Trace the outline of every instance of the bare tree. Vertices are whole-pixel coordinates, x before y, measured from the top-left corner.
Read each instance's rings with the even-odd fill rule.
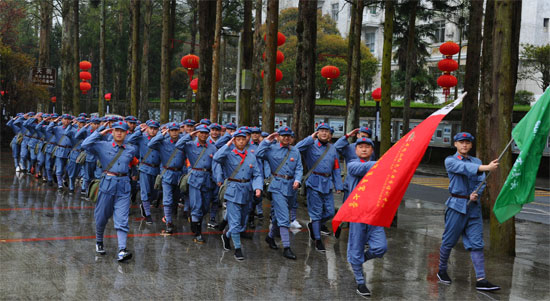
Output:
[[[252,74],[252,85],[251,106],[250,113],[251,117],[250,121],[251,125],[259,125],[260,101],[260,97],[262,85],[262,80],[260,76],[263,64],[263,60],[262,55],[265,44],[260,30],[262,25],[261,21],[262,17],[262,0],[256,0],[255,7],[254,42],[253,49],[254,54]]]
[[[356,0],[354,14],[355,12],[354,44],[352,53],[351,76],[349,98],[347,102],[346,129],[348,131],[358,127],[359,125],[360,93],[360,71],[361,51],[360,53],[361,39],[362,19],[364,7],[363,0]]]
[[[210,98],[210,104],[211,108],[210,113],[210,118],[213,122],[218,119],[218,99],[220,80],[220,57],[221,35],[222,20],[223,6],[222,0],[216,0],[216,19],[214,37],[213,53],[212,74],[212,88]],[[245,2],[245,8],[246,6],[246,0]]]
[[[169,121],[170,91],[170,69],[169,52],[170,42],[169,38],[170,34],[170,1],[162,1],[162,27],[161,58],[161,62],[160,105],[160,118],[161,123],[166,123]]]
[[[214,40],[214,28],[210,23],[215,19],[216,9],[216,1],[198,1],[198,8],[199,30],[199,50],[200,54],[199,73],[199,85],[195,103],[195,111],[194,118],[197,119],[209,116],[210,114],[210,93],[212,86],[212,47]]]
[[[406,70],[405,79],[405,95],[403,109],[403,136],[409,131],[410,110],[410,106],[412,91],[412,74],[416,64],[415,59],[415,43],[414,45],[415,36],[416,14],[419,3],[419,0],[410,0],[408,4],[410,8],[409,19],[407,46]]]
[[[149,52],[150,30],[152,14],[152,0],[144,0],[144,4],[145,12],[144,16],[143,33],[142,60],[141,58],[141,88],[139,109],[139,116],[141,120],[145,120],[149,118],[148,114],[149,92],[149,76],[148,78],[149,70],[148,71],[149,63]]]
[[[141,0],[132,0],[131,4],[132,16],[132,20],[131,27],[132,25],[131,61],[132,59],[131,68],[131,82],[130,87],[131,91],[130,98],[130,114],[134,116],[138,116],[139,81],[140,79],[139,72],[139,49],[140,37],[139,33],[140,21],[140,6]]]
[[[252,7],[253,3],[252,0],[244,0],[244,14],[242,38],[242,66],[243,72],[247,72],[249,74],[252,68],[253,56],[253,46],[252,23]],[[243,82],[241,82],[239,104],[239,123],[246,125],[250,125],[251,123],[250,109],[251,105],[251,90],[249,86],[245,89],[242,88]]]
[[[70,112],[72,104],[71,101],[73,95],[75,72],[73,66],[74,57],[73,56],[73,33],[74,29],[73,22],[73,6],[72,0],[62,0],[62,11],[61,15],[63,20],[62,25],[62,41],[60,57],[61,59],[61,79],[62,113]]]
[[[40,0],[39,4],[40,6],[40,31],[39,48],[39,52],[38,67],[49,67],[50,63],[50,46],[52,23],[53,4],[52,0]],[[38,104],[39,106],[37,110],[42,111],[46,109],[42,107],[47,107],[47,103],[43,102],[39,102]]]
[[[98,107],[98,112],[100,116],[104,116],[105,112],[104,96],[105,92],[105,32],[105,19],[106,15],[105,0],[101,0],[100,13],[100,38],[99,45],[100,55],[99,74],[99,84]]]
[[[391,146],[391,65],[392,43],[395,9],[393,0],[385,0],[384,42],[383,49],[381,85],[382,92],[381,107],[381,133],[380,156],[386,152]]]
[[[279,5],[278,0],[267,0],[267,8],[266,25],[267,29],[266,40],[266,62],[264,63],[263,96],[262,121],[262,127],[264,131],[270,132],[274,131],[275,92],[276,85],[275,80],[276,59],[278,20],[278,11]]]
[[[74,116],[80,113],[80,80],[78,75],[79,73],[79,63],[80,59],[79,50],[79,0],[73,0],[72,4],[73,14],[73,29],[72,34],[73,52],[72,54],[73,58],[72,65],[73,71],[75,75],[73,78],[73,87],[72,106],[72,111]]]

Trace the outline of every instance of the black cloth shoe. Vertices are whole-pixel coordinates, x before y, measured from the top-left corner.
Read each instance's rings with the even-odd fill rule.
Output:
[[[237,248],[236,250],[235,248],[235,255],[234,255],[237,260],[239,261],[243,261],[244,259],[244,257],[242,253],[241,248]]]
[[[146,214],[145,209],[143,203],[141,203],[140,206],[140,212],[142,217],[146,217]]]
[[[249,215],[248,228],[254,229],[252,228],[255,228],[254,215],[252,214]]]
[[[201,223],[199,222],[192,222],[191,227],[192,227],[192,231],[194,234],[194,236],[193,241],[196,243],[203,244],[205,241],[201,234]]]
[[[107,254],[106,253],[105,249],[104,248],[103,242],[96,242],[96,253],[103,255]]]
[[[331,232],[326,225],[322,224],[320,230],[320,234],[326,236],[332,235],[331,234]]]
[[[312,222],[309,222],[307,225],[308,230],[310,238],[313,241],[315,241],[315,237],[314,236]]]
[[[488,280],[484,279],[483,279],[476,282],[476,288],[477,290],[488,291],[500,290],[500,286],[490,283]]]
[[[207,227],[211,229],[217,229],[218,225],[216,222],[216,221],[211,219],[207,224]]]
[[[231,247],[230,240],[226,235],[224,232],[221,236],[223,248],[227,251],[231,250]]]
[[[362,296],[370,296],[371,294],[371,293],[368,288],[367,288],[365,284],[359,284],[356,291],[357,291],[358,294]]]
[[[339,239],[338,238],[340,237],[342,229],[341,224],[334,233],[335,238]]]
[[[173,223],[166,223],[166,228],[165,232],[169,234],[172,234],[174,230],[174,226]]]
[[[277,244],[276,244],[274,239],[268,235],[269,236],[266,236],[265,240],[271,249],[278,249],[278,248]]]
[[[145,217],[146,221],[146,224],[150,225],[153,224],[153,220],[151,216],[150,215]]]
[[[297,257],[296,256],[292,251],[290,248],[291,247],[286,247],[283,252],[283,256],[289,259],[296,260]]]
[[[117,259],[119,262],[123,262],[132,258],[132,253],[128,251],[125,249],[120,249],[118,255],[117,254]]]
[[[451,279],[447,273],[447,271],[440,271],[442,270],[438,271],[437,276],[440,282],[446,284],[451,284]]]
[[[326,250],[324,245],[322,241],[320,240],[316,240],[315,242],[315,246],[316,250],[323,253],[327,251]]]

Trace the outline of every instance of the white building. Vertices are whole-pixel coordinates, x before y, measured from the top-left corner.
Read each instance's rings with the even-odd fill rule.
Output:
[[[550,0],[530,0],[523,1],[520,37],[520,44],[527,43],[537,45],[545,45],[550,43]],[[363,12],[362,40],[369,48],[374,56],[381,62],[383,50],[383,40],[384,10],[377,6],[368,6]],[[438,48],[443,42],[452,41],[459,43],[460,37],[460,31],[457,25],[458,15],[451,19],[447,16],[436,16],[430,21],[437,24],[438,28],[435,34],[437,38],[436,41],[430,41],[432,49],[431,57],[427,59],[429,65],[435,66],[442,56],[439,52]],[[344,0],[318,0],[318,6],[322,13],[330,16],[336,23],[340,33],[344,38],[348,35],[351,19],[350,15],[351,7],[349,3]],[[533,80],[522,80],[517,83],[517,90],[525,90],[533,92],[536,97],[544,92]],[[468,27],[464,27],[462,34],[463,38],[462,43],[460,64],[462,73],[465,69],[467,48],[467,41],[465,33]],[[279,10],[298,6],[298,0],[279,0]],[[380,86],[380,76],[377,76],[374,85]],[[445,99],[441,92],[437,97]],[[452,58],[458,61],[458,54]],[[464,16],[467,21],[467,12],[464,12]],[[394,61],[392,69],[397,67]]]

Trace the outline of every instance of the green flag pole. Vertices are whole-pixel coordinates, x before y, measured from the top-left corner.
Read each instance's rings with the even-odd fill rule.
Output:
[[[481,182],[473,193],[475,193],[477,194],[478,192],[485,183],[486,183],[487,179],[492,172],[493,171],[489,171],[487,175],[483,181]],[[500,160],[503,156],[514,140],[512,137],[511,139],[503,150],[499,156],[497,160],[500,161]],[[469,200],[467,204],[468,205],[473,201],[471,200]]]

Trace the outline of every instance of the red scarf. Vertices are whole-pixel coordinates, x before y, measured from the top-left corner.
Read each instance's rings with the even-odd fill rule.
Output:
[[[233,152],[241,157],[241,160],[239,164],[243,164],[244,161],[247,155],[247,151],[246,150],[241,154],[236,148],[232,150],[234,151]]]

